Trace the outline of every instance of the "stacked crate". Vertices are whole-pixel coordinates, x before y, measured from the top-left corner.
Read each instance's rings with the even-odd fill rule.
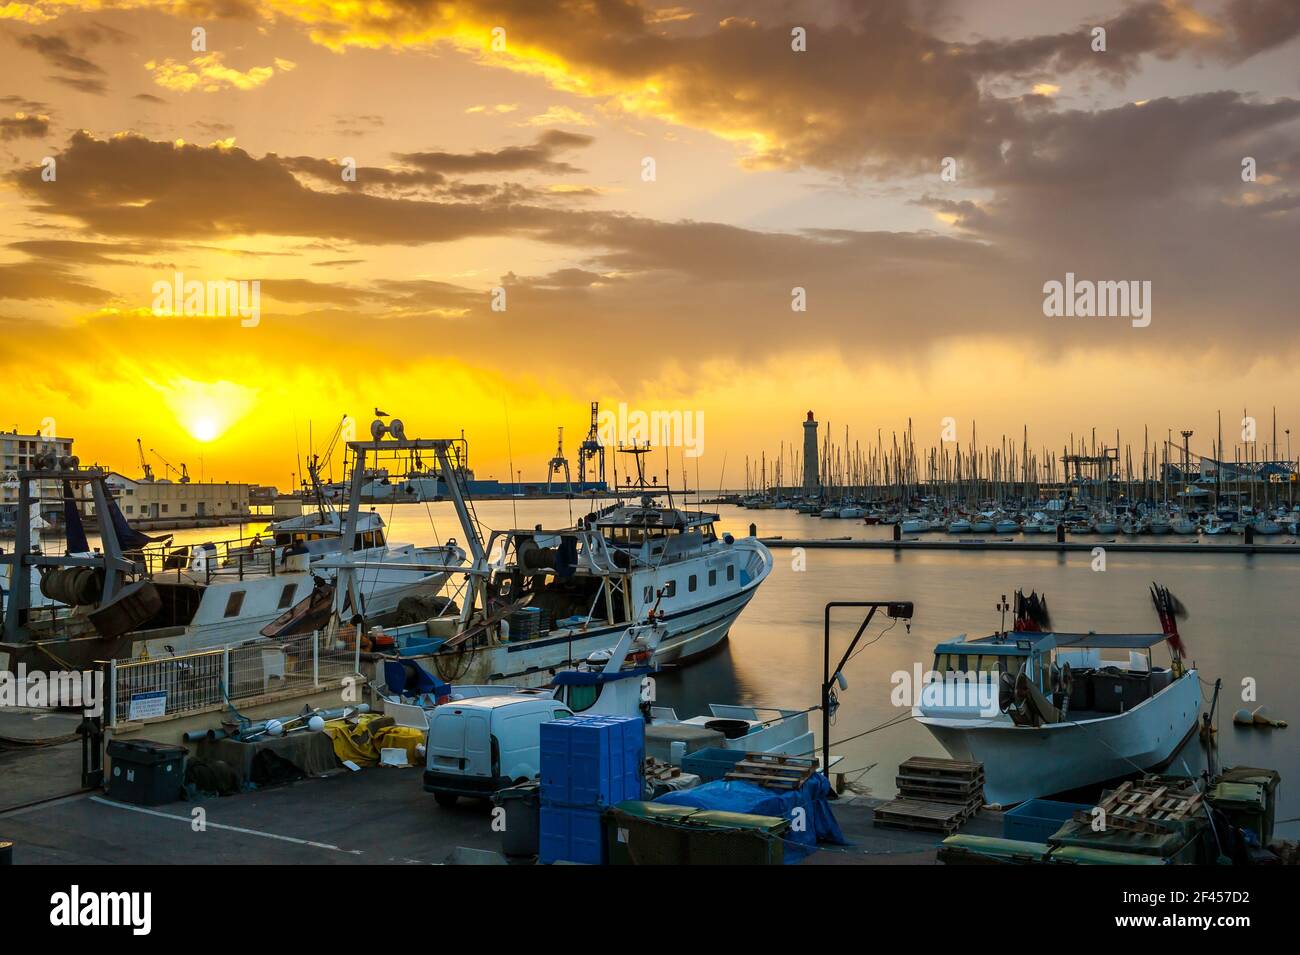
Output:
[[[982,763],[914,756],[900,764],[896,781],[899,791],[896,799],[877,808],[873,814],[873,825],[893,828],[933,830],[951,834],[980,810],[983,803],[984,773]]]
[[[564,861],[601,865],[606,860],[601,815],[607,808],[627,800],[639,800],[643,796],[644,722],[640,717],[604,716],[573,716],[541,724],[540,756],[541,774],[540,862]]]

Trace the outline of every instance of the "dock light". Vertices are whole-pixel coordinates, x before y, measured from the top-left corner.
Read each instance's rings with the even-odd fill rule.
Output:
[[[911,602],[896,602],[888,605],[886,609],[887,617],[898,619],[912,619],[914,612],[914,604]]]

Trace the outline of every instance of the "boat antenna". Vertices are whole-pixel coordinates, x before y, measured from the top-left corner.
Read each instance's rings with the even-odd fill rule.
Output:
[[[508,464],[510,471],[509,478],[515,478],[515,471],[513,465],[512,446],[508,407],[508,403],[503,399],[503,409],[505,418],[508,455]],[[517,499],[516,494],[522,493],[520,486],[516,485],[515,492],[511,494],[512,512],[512,524],[518,528],[517,507]]]

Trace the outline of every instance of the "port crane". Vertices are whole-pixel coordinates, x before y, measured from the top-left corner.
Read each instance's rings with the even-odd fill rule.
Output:
[[[605,450],[599,439],[599,403],[594,400],[591,404],[591,417],[589,430],[578,450],[579,490],[587,490],[587,470],[590,463],[595,461],[591,476],[593,482],[598,481],[603,484],[606,480],[605,467]]]
[[[563,452],[563,427],[558,427],[557,447],[555,455],[548,461],[547,483],[546,492],[551,493],[553,476],[563,470],[566,485],[568,490],[572,493],[572,484],[569,463]]]
[[[149,449],[165,466],[165,475],[173,473],[177,474],[178,482],[184,484],[190,483],[190,477],[185,463],[181,462],[179,468],[175,467],[166,459],[154,449]]]
[[[152,466],[147,461],[143,448],[141,439],[137,437],[137,446],[140,466],[144,482],[153,482],[155,478]]]

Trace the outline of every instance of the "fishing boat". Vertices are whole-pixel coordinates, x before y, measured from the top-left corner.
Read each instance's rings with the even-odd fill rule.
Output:
[[[970,533],[972,528],[971,522],[962,516],[949,523],[947,529],[947,533],[952,534],[957,534]]]
[[[63,483],[66,553],[58,557],[34,554],[24,533],[20,553],[4,560],[15,583],[6,596],[3,649],[13,663],[58,659],[70,666],[84,666],[94,661],[186,652],[261,640],[266,628],[299,607],[327,602],[335,592],[333,569],[341,559],[365,571],[352,577],[342,603],[354,614],[381,621],[393,614],[404,599],[436,596],[451,568],[464,565],[465,553],[453,541],[434,547],[388,544],[378,515],[353,513],[348,518],[303,516],[280,542],[259,536],[173,547],[170,535],[151,537],[132,528],[121,513],[102,468],[82,468],[73,458],[45,462],[31,474],[39,480],[59,480]],[[100,551],[89,547],[72,486],[89,489],[100,523]],[[39,565],[39,590],[48,600],[41,605],[30,598]]]
[[[459,606],[449,605],[423,622],[386,630],[400,656],[421,658],[446,682],[545,684],[556,671],[613,642],[653,608],[667,635],[655,649],[656,663],[679,662],[717,647],[773,568],[771,552],[755,537],[737,538],[716,533],[718,514],[677,508],[672,490],[647,480],[643,461],[649,447],[619,449],[633,457],[637,477],[615,489],[618,501],[584,517],[574,527],[496,530],[484,541],[453,466],[442,465],[441,473],[454,475],[447,487],[473,559],[458,590]],[[385,451],[404,442],[378,441],[358,446],[360,453]],[[420,442],[444,459],[453,454],[449,441]]]
[[[708,713],[681,719],[673,708],[656,705],[655,676],[662,668],[652,662],[668,631],[656,616],[626,629],[616,646],[592,653],[587,659],[557,673],[553,681],[555,696],[576,714],[646,716],[648,734],[669,738],[676,729],[711,730],[723,734],[718,747],[740,752],[760,752],[804,756],[814,753],[814,739],[809,724],[807,709],[709,704]]]
[[[999,534],[1012,534],[1020,532],[1021,526],[1019,522],[1012,518],[1003,516],[997,519],[994,526],[994,531]]]
[[[921,517],[906,517],[899,520],[900,532],[906,534],[921,533],[926,532],[932,529],[932,524],[928,519]]]
[[[1186,613],[1166,589],[1153,585],[1152,596],[1162,625],[1161,633],[1069,633],[1052,630],[1043,599],[1016,593],[1015,628],[973,640],[954,639],[935,646],[934,672],[938,678],[923,690],[914,714],[953,758],[984,764],[986,802],[1005,806],[1101,783],[1166,765],[1197,728],[1201,698],[1196,668],[1185,667],[1176,618]],[[1168,643],[1173,661],[1169,667],[1154,666],[1150,651],[1160,643]],[[1121,654],[1117,661],[1102,656],[1107,653]]]

